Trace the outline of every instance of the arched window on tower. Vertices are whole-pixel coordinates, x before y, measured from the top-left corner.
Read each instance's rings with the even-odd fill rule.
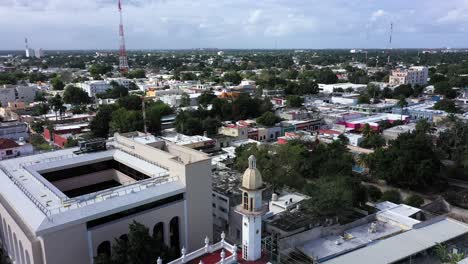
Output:
[[[179,217],[176,217],[172,218],[169,225],[170,233],[170,246],[175,252],[180,253],[180,241],[179,222]]]
[[[111,243],[108,241],[103,241],[97,248],[97,255],[106,255],[110,257],[111,255]]]
[[[157,241],[158,241],[162,244],[164,244],[164,223],[162,222],[160,222],[156,224],[153,229],[153,238]]]
[[[243,207],[245,210],[249,210],[249,204],[248,193],[246,192],[244,192],[243,199]]]

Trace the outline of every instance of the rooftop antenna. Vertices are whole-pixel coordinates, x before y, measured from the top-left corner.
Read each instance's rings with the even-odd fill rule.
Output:
[[[118,1],[118,6],[120,18],[119,31],[120,44],[119,55],[119,68],[121,73],[127,73],[129,70],[127,55],[125,44],[124,29],[123,24],[122,13],[122,9],[121,0]]]
[[[390,64],[391,56],[392,43],[393,27],[393,22],[391,22],[390,25],[390,31],[388,47],[388,64]]]

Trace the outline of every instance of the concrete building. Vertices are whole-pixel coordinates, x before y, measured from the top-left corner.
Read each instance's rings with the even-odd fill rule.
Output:
[[[21,102],[30,103],[34,102],[35,96],[38,90],[36,86],[13,85],[3,85],[3,87],[0,87],[0,102],[3,106],[7,106],[9,103],[14,102]]]
[[[333,96],[331,97],[331,101],[333,104],[352,105],[357,105],[358,101],[358,95],[354,94],[350,94],[348,95],[346,94],[342,96]]]
[[[82,89],[87,92],[89,97],[94,97],[98,94],[102,94],[113,87],[107,82],[102,80],[95,80],[93,81],[86,81],[81,83],[77,83],[76,85],[77,87]]]
[[[408,69],[401,69],[393,70],[389,78],[389,84],[393,86],[404,85],[408,84],[411,85],[423,85],[427,84],[429,75],[428,72],[428,68],[423,66],[415,66]]]
[[[355,92],[357,92],[367,88],[367,85],[365,84],[342,83],[336,83],[338,84],[319,84],[319,91],[322,93],[330,94],[338,90],[345,90],[343,91],[351,90]]]
[[[26,123],[14,121],[10,121],[12,122],[4,122],[0,123],[0,138],[4,138],[11,139],[16,141],[21,139],[26,140],[30,139],[29,138],[29,133],[28,126]]]
[[[28,155],[33,153],[33,148],[31,144],[27,143],[24,141],[20,141],[16,142],[12,139],[0,138],[0,160],[2,160],[17,157],[23,155]]]
[[[178,252],[183,248],[189,252],[204,246],[204,238],[212,239],[211,174],[211,160],[203,153],[137,133],[130,133],[125,135],[115,134],[113,139],[109,142],[107,150],[76,155],[74,148],[0,161],[0,233],[3,247],[14,263],[36,264],[93,263],[93,258],[99,254],[109,254],[114,239],[128,234],[128,225],[133,221],[138,221],[152,230],[161,234],[163,242]]]
[[[448,114],[444,111],[440,110],[434,110],[432,109],[436,103],[432,102],[428,102],[424,103],[420,103],[414,104],[408,106],[403,109],[399,108],[394,108],[391,113],[397,114],[401,114],[403,111],[403,115],[407,115],[412,119],[414,120],[425,119],[429,121],[434,121],[434,118],[441,116],[445,116]]]
[[[400,134],[406,133],[410,132],[409,133],[413,132],[416,128],[416,123],[409,123],[409,124],[397,126],[383,130],[382,135],[386,141],[388,141],[397,139]]]
[[[40,49],[36,49],[34,52],[34,56],[37,58],[43,58],[45,55],[45,53],[43,49],[41,47]]]

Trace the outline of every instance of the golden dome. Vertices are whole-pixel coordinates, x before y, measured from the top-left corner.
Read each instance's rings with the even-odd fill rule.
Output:
[[[245,171],[242,178],[242,187],[243,189],[252,190],[262,189],[263,187],[263,183],[262,176],[260,172],[256,167],[256,158],[252,155],[251,155],[248,160],[249,162],[249,166]]]

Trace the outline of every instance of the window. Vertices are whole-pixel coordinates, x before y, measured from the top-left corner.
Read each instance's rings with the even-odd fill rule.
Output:
[[[6,155],[8,155],[8,156],[13,154],[13,151],[11,150],[6,150]]]
[[[246,244],[244,244],[243,249],[243,258],[246,259],[247,259],[248,255],[248,251],[247,253],[248,248]]]
[[[248,202],[248,196],[247,192],[244,192],[243,205],[244,209],[247,210],[248,210],[249,207]]]
[[[212,207],[215,208],[216,208],[216,204],[214,203],[212,203]]]

